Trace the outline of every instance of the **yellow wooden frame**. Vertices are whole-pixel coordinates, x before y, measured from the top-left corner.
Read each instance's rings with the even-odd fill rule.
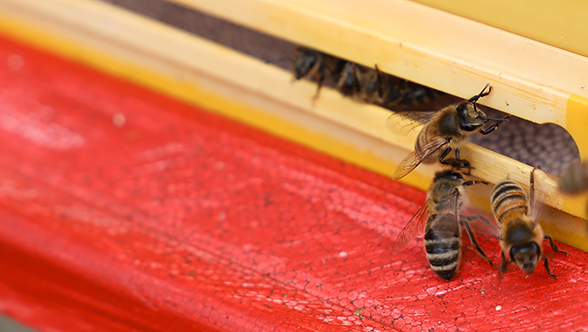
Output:
[[[585,19],[588,12],[588,2],[581,0],[552,1],[548,0],[495,0],[491,1],[479,0],[470,0],[466,1],[456,0],[413,0],[439,9],[465,17],[547,44],[588,57],[588,46],[586,42],[586,33],[588,29],[588,20]]]
[[[383,126],[389,112],[378,107],[356,103],[332,90],[325,89],[315,104],[311,101],[316,88],[315,83],[303,81],[293,83],[289,72],[176,29],[107,4],[92,1],[60,0],[0,0],[0,31],[41,47],[228,116],[383,174],[390,175],[403,157],[413,148],[416,132],[406,137],[394,135]],[[414,43],[401,42],[383,33],[386,29],[375,31],[380,21],[351,19],[344,21],[343,8],[357,15],[365,15],[365,10],[355,13],[355,3],[346,3],[337,12],[338,20],[327,14],[323,3],[311,6],[305,1],[247,1],[216,0],[205,5],[220,10],[223,5],[234,5],[226,17],[269,25],[260,30],[290,31],[290,39],[313,47],[321,46],[334,53],[364,64],[375,63],[389,71],[425,83],[462,96],[474,96],[487,81],[496,88],[491,96],[485,99],[489,105],[538,122],[551,121],[571,128],[572,124],[566,121],[568,116],[578,117],[586,114],[585,99],[579,95],[569,95],[561,88],[537,87],[536,76],[514,80],[514,74],[505,75],[495,71],[500,62],[466,66],[466,57],[461,58],[460,63],[446,62],[452,57],[442,53],[446,48],[439,46],[435,53]],[[573,198],[562,196],[557,192],[554,179],[545,175],[538,178],[539,196],[558,218],[543,220],[547,231],[559,240],[587,250],[584,221],[577,217],[586,218],[585,197]],[[494,183],[506,177],[524,184],[528,182],[530,167],[470,143],[462,152],[474,165],[485,165],[474,170],[471,174]],[[350,45],[332,38],[310,37],[309,29],[300,27],[308,39],[300,40],[292,25],[302,17],[301,26],[311,21],[320,23],[319,28],[338,26],[345,35],[354,35],[361,47],[346,49]],[[439,166],[421,166],[404,181],[426,190],[433,173]],[[513,36],[475,22],[468,21],[477,34],[490,34],[495,39],[503,38],[514,44]],[[451,22],[441,11],[431,12],[428,7],[403,1],[387,1],[416,10],[422,10],[433,19],[440,15]],[[473,201],[487,208],[487,192],[481,190],[473,194]],[[262,21],[256,11],[272,10],[275,23]],[[525,40],[527,46],[549,48],[541,56],[545,57],[554,49]],[[452,74],[451,85],[422,68],[437,75]],[[571,55],[557,51],[551,56],[567,58]],[[584,60],[575,55],[569,58],[584,66]],[[498,107],[507,99],[511,107]],[[285,21],[289,23],[281,30],[276,28]],[[389,59],[390,50],[400,52]],[[193,6],[199,1],[182,1]],[[286,21],[286,12],[294,16]]]

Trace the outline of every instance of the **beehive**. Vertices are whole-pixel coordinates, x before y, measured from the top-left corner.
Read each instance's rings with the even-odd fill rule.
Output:
[[[270,302],[239,302],[236,295],[225,303],[222,290],[207,284],[194,292],[203,299],[211,292],[218,302],[195,313],[182,314],[182,310],[164,317],[187,326],[223,330],[279,329],[336,330],[354,326],[357,330],[414,329],[463,327],[489,329],[484,319],[468,318],[478,312],[514,317],[509,326],[534,326],[529,320],[512,315],[523,308],[549,306],[551,313],[534,324],[545,329],[558,327],[554,322],[563,319],[561,306],[571,310],[577,293],[587,287],[582,269],[587,261],[581,252],[573,250],[568,266],[558,265],[562,279],[551,295],[562,300],[546,304],[545,294],[555,281],[518,280],[510,285],[485,286],[495,275],[481,263],[465,263],[461,286],[440,283],[421,270],[413,269],[422,253],[415,249],[400,262],[387,256],[386,245],[402,225],[376,224],[386,217],[374,212],[379,203],[394,221],[407,219],[424,196],[413,189],[384,180],[413,147],[416,134],[398,137],[384,126],[389,111],[341,97],[336,91],[326,88],[315,103],[312,99],[316,86],[311,82],[292,82],[291,72],[218,44],[108,4],[91,1],[56,0],[51,2],[28,0],[0,1],[0,26],[3,34],[214,112],[380,174],[367,174],[355,167],[350,176],[370,184],[366,200],[325,195],[336,187],[346,193],[363,193],[362,186],[327,176],[335,186],[308,191],[307,200],[322,202],[338,213],[362,211],[360,224],[386,238],[383,242],[358,236],[358,243],[345,242],[356,235],[353,230],[307,225],[310,233],[346,234],[337,240],[352,246],[356,251],[338,250],[339,244],[321,253],[337,261],[327,267],[342,279],[322,277],[318,268],[324,259],[305,252],[314,270],[304,271],[302,261],[290,275],[288,271],[273,274],[259,267],[243,267],[254,272],[238,274],[232,284],[254,278],[252,295],[238,286],[226,286],[246,299],[260,295]],[[566,129],[575,140],[582,158],[588,154],[588,138],[584,129],[587,109],[584,72],[588,69],[585,51],[554,39],[544,40],[523,30],[512,33],[494,27],[512,29],[497,22],[477,22],[451,13],[451,6],[441,10],[411,1],[269,1],[185,1],[172,2],[298,44],[305,45],[368,66],[376,65],[385,72],[417,82],[461,98],[469,98],[489,82],[495,90],[480,103],[535,123],[554,123]],[[558,194],[554,177],[546,175],[539,178],[539,197],[548,207],[543,223],[547,232],[563,242],[585,250],[586,197],[572,198]],[[493,183],[507,177],[525,184],[533,167],[472,144],[462,152],[476,167],[472,175]],[[404,182],[425,190],[437,166],[421,166]],[[151,312],[146,302],[131,296],[120,302],[141,308],[140,313]],[[216,310],[228,314],[234,308],[238,323],[224,322],[210,313]],[[179,303],[195,311],[198,305],[178,300],[174,295],[169,303],[156,303],[168,310]],[[258,249],[270,257],[280,257],[269,242],[260,241]],[[471,199],[483,209],[488,192],[478,188]],[[561,35],[573,39],[579,28],[571,24],[561,29]],[[485,307],[463,305],[451,306],[464,298],[474,298]],[[580,327],[586,319],[574,316],[564,326]],[[240,151],[250,158],[265,153],[263,148]],[[374,277],[352,282],[355,274],[374,273]],[[519,304],[516,290],[527,295],[530,302]],[[257,322],[246,313],[247,306],[256,307]],[[453,309],[467,314],[450,323]],[[117,325],[120,330],[133,325],[133,320],[124,315],[126,324]],[[342,290],[340,294],[322,293],[321,287]],[[292,317],[291,325],[277,318],[280,313]],[[251,251],[251,245],[229,252],[243,254]],[[413,296],[414,304],[402,303],[401,296]],[[331,166],[344,175],[347,166]],[[225,125],[235,131],[248,130],[236,125]],[[88,266],[78,265],[82,272],[94,271]],[[218,251],[202,244],[197,250]],[[185,280],[180,283],[182,291],[190,288]],[[372,288],[364,289],[362,282],[373,282]],[[216,119],[201,120],[212,127]],[[319,290],[307,291],[304,282]],[[195,272],[178,270],[192,278]],[[361,202],[374,208],[365,212]],[[250,224],[244,222],[242,230],[245,234]],[[153,277],[166,283],[165,275]],[[312,279],[301,276],[315,271]],[[294,290],[285,286],[289,277]],[[236,145],[237,135],[227,140]],[[222,246],[220,240],[206,244]],[[59,276],[52,276],[53,283],[59,283]],[[53,259],[59,265],[70,261]],[[282,299],[273,296],[279,288]],[[372,271],[390,269],[386,274]],[[488,287],[496,288],[487,297]],[[457,291],[465,284],[468,291]],[[466,257],[476,260],[471,251]],[[271,291],[260,290],[267,284]],[[131,88],[128,94],[140,94]]]

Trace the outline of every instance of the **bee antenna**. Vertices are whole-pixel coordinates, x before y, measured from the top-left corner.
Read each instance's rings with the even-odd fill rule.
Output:
[[[482,97],[486,96],[490,94],[492,90],[492,86],[488,83],[482,90],[479,94],[472,97],[467,101],[474,103],[474,107],[475,107],[475,103]],[[488,87],[488,91],[487,92],[483,92],[487,89]]]
[[[488,121],[492,120],[494,121],[505,122],[509,122],[509,119],[510,115],[509,115],[504,118],[487,118]]]

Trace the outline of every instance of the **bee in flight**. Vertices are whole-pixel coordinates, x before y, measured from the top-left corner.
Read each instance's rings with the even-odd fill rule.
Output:
[[[549,269],[548,261],[542,250],[542,240],[547,239],[553,251],[568,254],[559,250],[549,235],[545,235],[538,221],[536,208],[534,187],[536,167],[530,174],[530,186],[529,199],[521,186],[510,180],[504,180],[496,184],[491,193],[491,207],[500,231],[500,238],[502,264],[499,269],[503,274],[511,261],[527,274],[532,274],[538,264],[540,259],[544,259],[544,266],[549,276],[553,278],[557,278]]]
[[[405,226],[393,244],[393,254],[397,254],[404,249],[411,240],[424,229],[424,245],[428,262],[436,274],[446,281],[451,280],[457,271],[461,260],[461,226],[464,226],[474,248],[494,269],[494,265],[477,243],[468,222],[478,219],[488,224],[487,220],[481,216],[464,216],[459,214],[463,203],[461,188],[478,183],[488,184],[483,181],[465,181],[461,173],[450,170],[436,172],[432,185],[428,191],[426,202]]]
[[[335,77],[338,77],[343,67],[344,61],[340,59],[313,49],[302,47],[297,47],[294,56],[294,67],[295,79],[299,80],[302,78],[306,78],[317,81],[317,91],[314,97],[314,99],[318,98],[319,93],[327,74],[331,74]]]
[[[583,163],[576,162],[571,165],[560,174],[558,185],[559,190],[564,193],[569,194],[579,194],[583,192],[588,191],[588,161],[584,161]]]
[[[582,193],[588,191],[588,161],[581,162],[576,162],[571,165],[561,173],[559,178],[558,185],[558,189],[563,193],[571,195],[577,195]]]
[[[411,128],[424,123],[415,143],[415,150],[402,160],[392,177],[395,181],[405,176],[422,163],[430,164],[438,160],[442,164],[450,165],[456,168],[472,168],[467,160],[460,158],[460,149],[469,142],[469,137],[477,130],[483,135],[487,135],[497,129],[502,122],[507,121],[509,116],[501,119],[488,118],[486,114],[476,107],[477,101],[481,98],[490,94],[492,89],[490,85],[486,85],[480,93],[467,100],[447,106],[436,112],[398,112],[390,116],[387,120],[387,126],[394,132],[403,122],[409,121],[410,125],[404,125],[404,130],[407,126]],[[482,127],[490,120],[498,121],[486,129]],[[455,158],[445,159],[452,150],[455,150]]]

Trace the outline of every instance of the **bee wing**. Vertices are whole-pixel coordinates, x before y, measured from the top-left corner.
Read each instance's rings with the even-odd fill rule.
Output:
[[[530,179],[530,183],[529,200],[530,206],[529,206],[533,229],[546,213],[546,209],[543,203],[539,201],[535,192],[535,183],[536,177],[535,172],[540,171],[540,167],[538,166],[531,171]]]
[[[424,146],[418,152],[417,150],[413,151],[405,158],[401,162],[395,171],[392,177],[393,180],[397,180],[402,178],[408,174],[431,155],[437,151],[449,142],[446,138],[439,138],[430,142]]]
[[[452,194],[441,199],[437,203],[437,211],[448,210],[453,210],[455,218],[460,215],[460,207],[458,198],[460,194],[458,189],[456,188]],[[443,214],[437,213],[435,217],[428,221],[425,227],[425,233],[432,228]],[[459,221],[455,219],[456,223]]]
[[[403,250],[419,233],[424,234],[423,230],[428,210],[428,205],[426,201],[417,212],[405,226],[400,233],[393,244],[393,248],[392,253],[397,254]]]
[[[500,238],[500,228],[496,222],[495,217],[480,214],[480,211],[471,206],[467,200],[465,200],[459,212],[460,216],[460,220],[465,221],[469,224],[470,228],[476,233],[486,234],[496,238]]]
[[[483,215],[478,214],[476,215],[470,215],[466,216],[462,215],[460,219],[467,221],[472,230],[476,233],[487,234],[493,237],[498,238],[501,236],[499,227],[494,220],[494,218],[488,218]]]
[[[404,112],[395,112],[388,117],[386,121],[386,127],[394,133],[402,136],[406,136],[416,128],[430,121],[436,112],[402,111]]]

